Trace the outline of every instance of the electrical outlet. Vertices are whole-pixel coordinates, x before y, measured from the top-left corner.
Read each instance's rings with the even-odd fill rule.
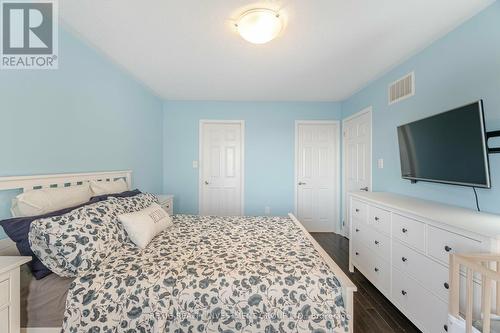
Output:
[[[198,161],[197,160],[193,160],[192,163],[192,167],[193,169],[197,169],[199,165]]]
[[[378,167],[379,169],[383,169],[384,167],[384,162],[383,158],[379,158],[378,161]]]
[[[271,210],[269,206],[266,206],[265,209],[265,215],[270,215],[271,214]]]

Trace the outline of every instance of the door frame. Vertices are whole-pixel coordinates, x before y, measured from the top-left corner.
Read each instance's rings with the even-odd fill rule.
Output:
[[[336,199],[335,201],[334,226],[334,232],[338,233],[340,214],[340,209],[341,205],[340,198],[341,191],[340,186],[340,181],[341,173],[340,169],[341,165],[340,160],[340,152],[341,128],[339,120],[295,120],[295,127],[294,168],[294,214],[298,219],[298,189],[297,185],[298,181],[298,156],[299,142],[298,133],[299,125],[306,124],[331,125],[335,125],[337,132],[335,148],[336,149],[336,153],[334,157],[336,166],[336,172],[334,177],[337,187],[334,191]]]
[[[240,215],[243,216],[245,211],[244,203],[245,183],[245,120],[215,120],[199,119],[199,125],[198,168],[198,214],[202,215],[203,185],[203,167],[204,169],[203,160],[203,129],[205,124],[239,124],[241,127],[241,159],[240,163],[241,167],[240,188],[240,196],[241,200],[240,207]]]
[[[346,200],[346,153],[346,145],[344,128],[345,122],[356,118],[366,114],[370,114],[370,180],[369,191],[371,192],[373,188],[373,108],[371,105],[358,112],[346,118],[342,119],[342,200],[341,209],[343,213],[343,218],[341,222],[340,229],[340,234],[345,237],[349,237],[348,231],[344,227],[344,221],[348,220],[349,216],[349,212],[347,210],[348,206]],[[350,220],[349,223],[350,226]]]

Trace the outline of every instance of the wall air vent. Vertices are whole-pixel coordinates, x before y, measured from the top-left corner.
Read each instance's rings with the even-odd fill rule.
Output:
[[[390,84],[388,91],[389,105],[393,104],[412,96],[415,94],[415,85],[414,72],[412,72]]]

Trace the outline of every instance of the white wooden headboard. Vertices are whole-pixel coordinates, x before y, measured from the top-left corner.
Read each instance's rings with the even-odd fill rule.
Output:
[[[20,189],[24,192],[45,188],[55,188],[73,186],[82,184],[86,182],[95,181],[115,181],[119,179],[123,179],[127,182],[128,189],[131,189],[132,183],[132,170],[126,170],[124,171],[111,171],[101,172],[56,174],[25,176],[0,177],[0,190],[9,190]],[[14,243],[8,238],[0,239],[0,255],[18,255],[18,253]]]
[[[88,173],[56,174],[43,175],[4,177],[0,177],[0,190],[22,189],[24,192],[44,188],[66,187],[78,185],[90,181],[114,181],[118,179],[124,179],[127,183],[129,190],[131,187],[131,182],[132,170],[127,170],[125,171],[117,171],[95,172]]]

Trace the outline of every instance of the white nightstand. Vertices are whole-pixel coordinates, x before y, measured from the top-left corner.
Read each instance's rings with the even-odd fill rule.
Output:
[[[158,194],[156,195],[159,201],[160,205],[164,210],[168,212],[169,215],[173,215],[173,201],[174,197],[175,196],[171,195]]]
[[[20,266],[27,262],[31,261],[31,257],[19,256],[0,256],[0,332],[5,333],[19,333],[20,331]]]

